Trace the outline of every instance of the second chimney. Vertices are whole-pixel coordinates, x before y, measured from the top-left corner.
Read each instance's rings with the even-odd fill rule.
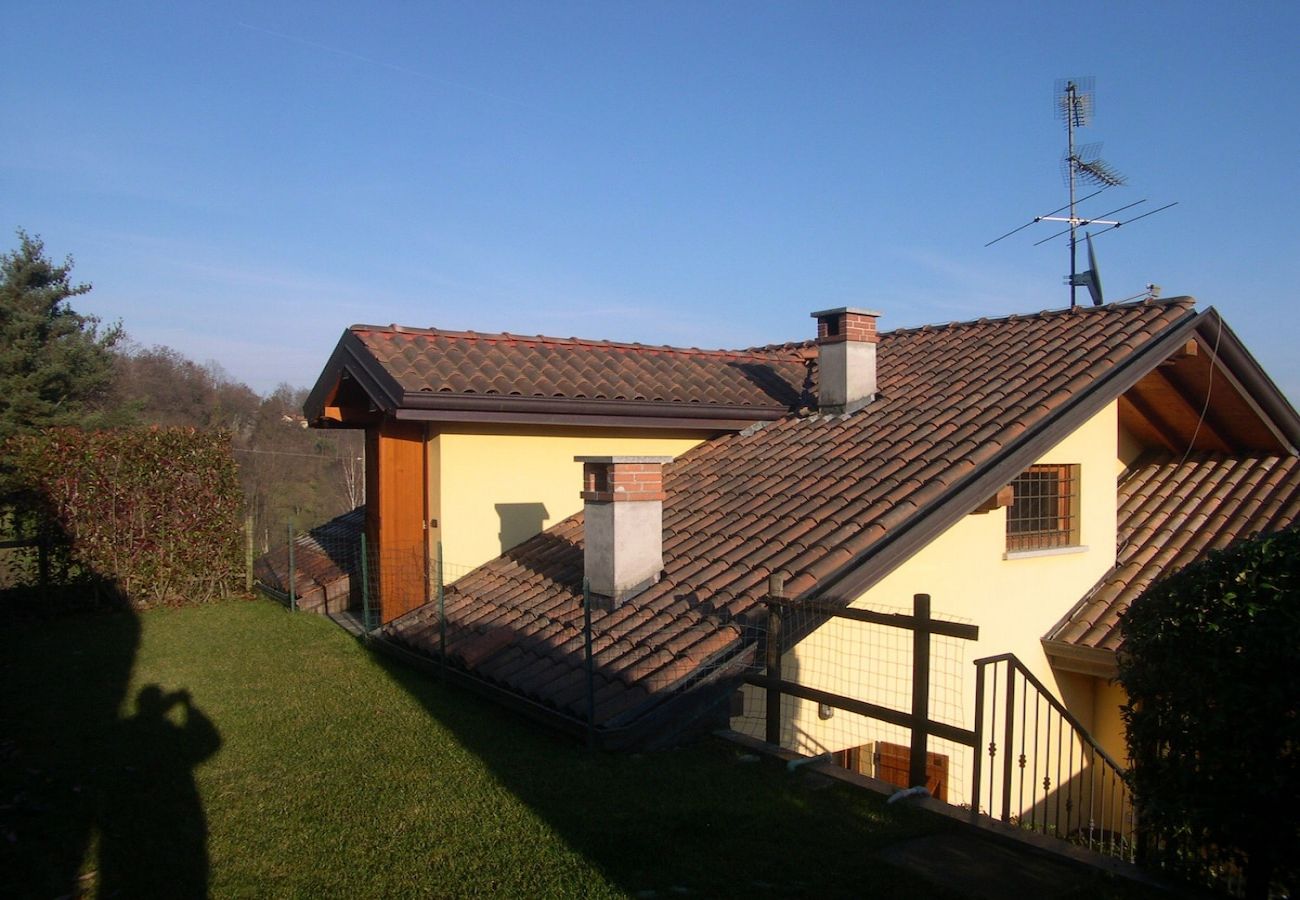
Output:
[[[672,460],[667,456],[577,456],[574,460],[583,463],[584,539],[584,573],[593,594],[606,598],[607,606],[614,607],[657,582],[663,567],[662,500],[662,465]]]
[[[877,341],[876,322],[880,312],[850,307],[842,307],[812,313],[818,328],[818,405],[821,412],[832,414],[851,413],[867,405],[877,393],[876,358]]]

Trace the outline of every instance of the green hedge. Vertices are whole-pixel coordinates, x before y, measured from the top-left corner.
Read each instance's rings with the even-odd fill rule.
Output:
[[[73,562],[85,572],[108,583],[135,607],[206,602],[233,590],[242,579],[241,492],[228,434],[179,428],[94,431],[63,428],[12,438],[4,447],[10,488],[61,534]]]
[[[1264,897],[1272,879],[1295,886],[1296,857],[1300,850],[1300,607],[1300,531],[1290,530],[1236,544],[1170,576],[1137,600],[1123,618],[1124,643],[1119,660],[1119,678],[1130,698],[1125,714],[1139,824],[1157,861],[1194,879],[1214,883],[1225,871],[1245,870],[1248,896]]]

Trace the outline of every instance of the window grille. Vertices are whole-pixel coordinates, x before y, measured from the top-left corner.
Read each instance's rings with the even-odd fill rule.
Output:
[[[1079,544],[1079,524],[1078,465],[1034,465],[1012,482],[1014,498],[1007,517],[1007,551],[1027,551],[1072,546]]]

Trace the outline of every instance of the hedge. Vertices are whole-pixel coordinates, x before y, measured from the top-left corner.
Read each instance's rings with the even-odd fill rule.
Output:
[[[1124,644],[1119,657],[1119,678],[1130,699],[1125,711],[1139,826],[1151,841],[1152,860],[1196,880],[1213,884],[1224,872],[1245,871],[1248,897],[1266,897],[1271,880],[1295,887],[1296,857],[1300,852],[1300,581],[1300,531],[1290,530],[1234,544],[1154,585],[1123,617]]]
[[[242,577],[241,524],[242,496],[228,434],[180,428],[97,431],[62,428],[11,438],[4,446],[9,487],[60,534],[75,565],[108,584],[134,607],[207,602],[234,589]]]

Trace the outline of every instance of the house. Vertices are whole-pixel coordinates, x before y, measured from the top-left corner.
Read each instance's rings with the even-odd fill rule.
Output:
[[[577,492],[582,467],[573,458],[582,454],[676,456],[705,440],[790,414],[804,402],[807,366],[798,356],[773,350],[709,351],[595,341],[356,324],[345,332],[304,405],[308,420],[320,427],[364,428],[366,435],[366,531],[371,548],[377,548],[384,622],[428,601],[428,561],[440,546],[449,578],[467,572],[582,509]]]
[[[906,609],[914,593],[931,594],[935,616],[977,623],[980,640],[944,674],[957,712],[973,710],[972,658],[1012,652],[1113,756],[1124,759],[1119,691],[1113,683],[1117,616],[1149,582],[1240,536],[1287,526],[1300,508],[1300,417],[1213,308],[1197,313],[1192,298],[1172,298],[876,333],[877,313],[849,307],[816,312],[817,339],[740,351],[705,351],[587,341],[357,326],[345,333],[305,406],[313,425],[367,429],[368,537],[379,549],[384,641],[413,655],[443,659],[450,673],[520,709],[578,733],[591,726],[606,745],[648,745],[722,721],[752,732],[760,692],[736,689],[755,656],[769,576],[783,575],[786,595],[817,597],[856,607]],[[799,700],[783,706],[782,743],[804,753],[838,752],[847,760],[896,738],[877,723]],[[810,620],[785,643],[786,670],[829,691],[851,679],[843,624]],[[440,540],[444,559],[464,566],[449,575],[441,621],[422,567],[385,577],[398,555],[426,559]],[[907,687],[870,673],[855,686],[871,703]],[[587,671],[583,624],[591,617],[592,669]]]

